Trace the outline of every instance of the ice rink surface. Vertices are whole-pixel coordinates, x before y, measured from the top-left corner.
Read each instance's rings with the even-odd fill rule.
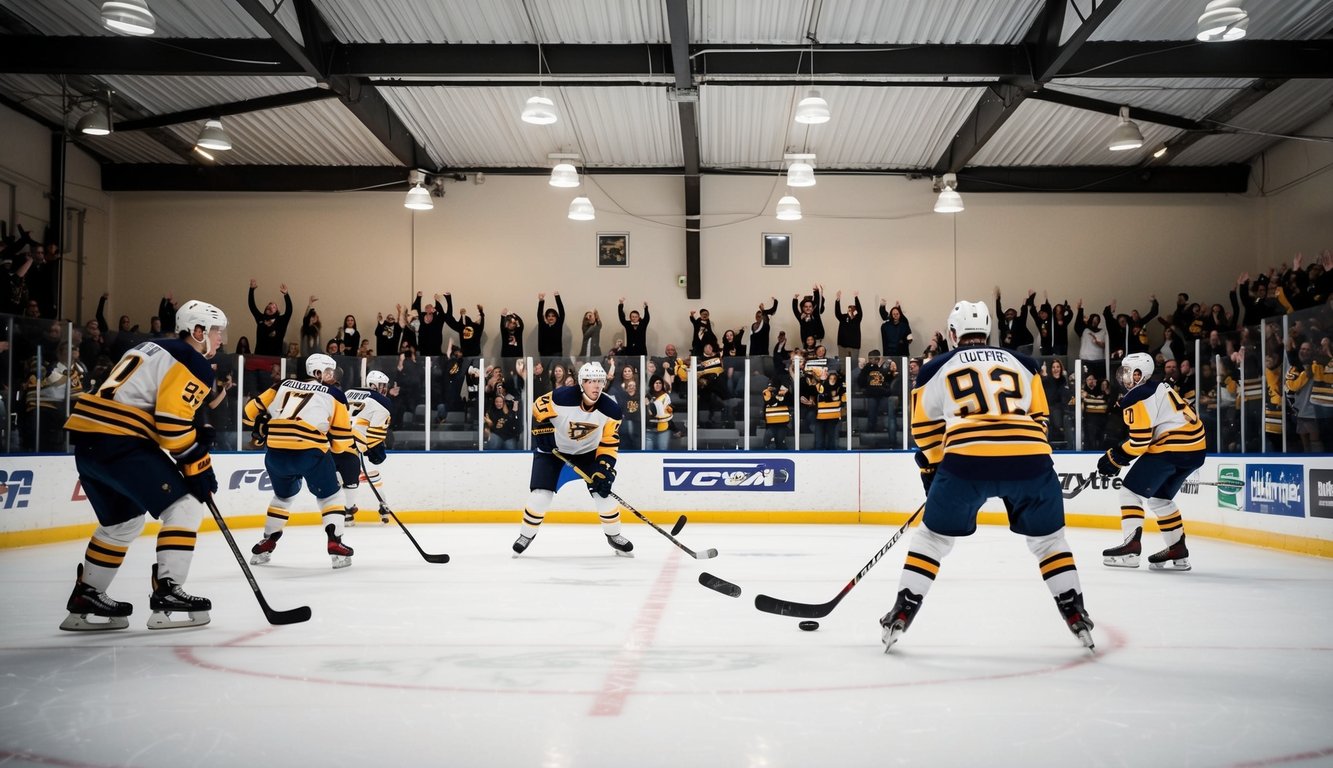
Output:
[[[289,527],[270,564],[253,569],[268,601],[277,609],[311,605],[310,623],[269,627],[220,533],[202,534],[187,590],[213,599],[212,625],[184,630],[146,630],[152,539],[137,540],[109,594],[136,605],[129,630],[106,633],[58,632],[84,541],[0,551],[0,760],[2,766],[634,766],[1286,766],[1333,765],[1333,562],[1191,537],[1192,573],[1105,568],[1098,553],[1118,540],[1117,531],[1069,530],[1098,649],[1091,655],[1066,630],[1022,538],[989,526],[955,546],[910,632],[885,656],[876,620],[892,605],[909,533],[812,633],[752,607],[756,593],[816,604],[830,600],[896,530],[896,526],[688,525],[679,537],[697,551],[717,546],[719,558],[695,562],[645,525],[626,524],[637,558],[615,558],[596,525],[546,524],[524,557],[510,557],[515,525],[415,525],[410,528],[427,551],[450,553],[452,563],[428,565],[396,527],[361,523],[344,537],[356,550],[353,567],[333,572],[316,527]],[[705,570],[743,587],[739,600],[704,589],[696,579]],[[245,550],[260,536],[250,528],[235,532]],[[1145,554],[1160,549],[1160,535],[1145,534]]]

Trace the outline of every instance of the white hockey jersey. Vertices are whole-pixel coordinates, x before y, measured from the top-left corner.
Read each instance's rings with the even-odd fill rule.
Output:
[[[599,455],[608,455],[614,459],[618,454],[619,439],[618,432],[623,415],[622,409],[612,397],[602,395],[590,411],[582,406],[582,391],[576,386],[564,386],[539,397],[533,404],[532,428],[548,424],[554,426],[557,450],[568,455],[584,454],[594,451]]]
[[[391,421],[391,403],[385,396],[376,391],[364,389],[350,389],[345,391],[351,425],[358,450],[363,452],[384,442],[387,436]]]
[[[1129,456],[1138,456],[1145,453],[1190,453],[1204,451],[1206,446],[1204,427],[1192,406],[1177,393],[1168,383],[1150,381],[1137,386],[1123,397],[1120,404],[1124,421],[1128,428],[1129,437],[1120,447]]]
[[[244,414],[244,424],[252,425],[261,408],[269,414],[267,446],[272,449],[304,450],[312,448],[340,453],[352,450],[353,436],[344,394],[339,389],[316,382],[289,379],[261,393],[246,404]]]

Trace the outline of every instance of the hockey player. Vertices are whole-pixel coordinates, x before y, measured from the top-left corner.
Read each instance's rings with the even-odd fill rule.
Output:
[[[345,391],[356,451],[335,454],[334,458],[341,476],[346,497],[345,524],[349,526],[355,525],[356,497],[362,475],[361,454],[373,465],[380,465],[386,458],[385,440],[390,426],[392,405],[387,396],[390,380],[382,371],[369,371],[366,377],[366,389],[353,388]],[[380,474],[376,469],[369,469],[364,479],[375,488],[381,487]],[[379,511],[382,524],[387,524],[390,516],[382,504]]]
[[[1167,545],[1166,549],[1149,556],[1149,568],[1156,570],[1191,570],[1180,510],[1173,500],[1187,478],[1204,463],[1206,445],[1203,425],[1190,403],[1183,399],[1169,384],[1149,380],[1154,370],[1153,358],[1145,353],[1131,353],[1122,359],[1119,378],[1127,391],[1120,401],[1124,421],[1129,431],[1128,438],[1121,444],[1111,447],[1098,462],[1098,472],[1105,477],[1115,477],[1127,464],[1134,463],[1121,486],[1121,524],[1124,540],[1121,545],[1104,550],[1104,564],[1116,567],[1138,568],[1145,510],[1154,514]]]
[[[1053,467],[1045,426],[1049,410],[1034,359],[986,344],[992,325],[985,303],[960,301],[948,317],[949,340],[956,348],[922,365],[912,395],[912,434],[919,448],[916,456],[927,498],[921,527],[914,533],[905,563],[896,604],[880,621],[886,653],[912,623],[956,539],[975,532],[977,511],[989,497],[1000,497],[1005,503],[1011,530],[1026,537],[1028,548],[1037,557],[1040,572],[1069,630],[1091,650],[1093,622],[1084,609],[1080,581],[1064,533],[1064,515],[1060,481]]]
[[[334,360],[325,354],[313,354],[306,359],[307,380],[286,379],[252,398],[245,406],[243,421],[265,435],[266,446],[265,465],[275,494],[268,507],[263,539],[253,547],[251,563],[257,565],[269,562],[289,516],[289,509],[304,480],[318,501],[327,538],[327,550],[335,569],[350,566],[353,549],[341,542],[345,511],[344,500],[331,452],[338,454],[354,451],[352,430],[345,395],[333,384],[337,369]]]
[[[145,526],[145,512],[160,521],[156,561],[152,567],[149,630],[208,624],[211,601],[184,592],[204,503],[218,488],[209,451],[211,428],[196,426],[196,415],[213,386],[214,373],[208,362],[225,342],[226,317],[217,307],[200,301],[188,301],[176,311],[178,338],[146,341],[127,351],[96,392],[77,399],[64,428],[70,431],[81,485],[98,519],[67,606],[70,615],[59,626],[65,631],[126,629],[133,605],[110,598],[106,593],[130,546]],[[189,619],[173,619],[172,614],[188,614]]]
[[[619,438],[618,431],[623,412],[613,398],[603,395],[607,377],[599,362],[586,362],[579,368],[577,385],[560,387],[538,398],[533,404],[531,433],[534,452],[530,483],[530,497],[524,510],[520,533],[512,547],[515,555],[523,553],[533,541],[558,488],[576,477],[553,452],[558,451],[588,476],[587,486],[600,518],[603,532],[616,555],[632,557],[633,544],[621,534],[619,504],[609,496],[615,477]]]

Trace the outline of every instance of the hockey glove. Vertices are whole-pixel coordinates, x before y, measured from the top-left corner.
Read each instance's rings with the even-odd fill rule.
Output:
[[[365,456],[373,465],[378,465],[384,462],[387,457],[386,446],[382,442],[370,448],[365,452]]]
[[[918,451],[915,455],[915,460],[918,465],[923,489],[927,496],[936,474],[936,465],[930,463],[923,452]]]
[[[1118,476],[1122,468],[1133,459],[1116,445],[1110,449],[1098,460],[1097,471],[1101,476],[1112,477]]]
[[[341,453],[334,453],[333,458],[335,466],[340,476],[344,489],[353,489],[359,486],[360,464],[356,453],[349,451]]]
[[[555,430],[554,426],[548,423],[540,423],[533,426],[531,432],[533,449],[547,454],[556,450]]]
[[[271,418],[267,410],[261,407],[259,413],[255,418],[252,427],[252,441],[258,446],[262,446],[266,444],[268,429],[268,424]]]
[[[212,493],[218,491],[218,485],[211,461],[211,457],[204,441],[212,437],[213,431],[211,427],[205,427],[198,430],[197,442],[189,449],[175,457],[178,468],[182,474],[188,493],[202,503],[206,503]]]
[[[614,464],[614,460],[602,455],[597,461],[594,472],[589,479],[590,490],[597,495],[604,497],[609,496],[617,473]]]

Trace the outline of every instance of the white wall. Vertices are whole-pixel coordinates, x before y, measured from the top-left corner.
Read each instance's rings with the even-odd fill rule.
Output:
[[[1287,140],[1263,153],[1254,164],[1252,185],[1266,193],[1258,213],[1259,226],[1264,234],[1266,262],[1273,264],[1290,261],[1295,254],[1303,253],[1307,261],[1326,249],[1333,249],[1333,143],[1296,140]],[[1301,131],[1302,135],[1333,136],[1333,111]]]

